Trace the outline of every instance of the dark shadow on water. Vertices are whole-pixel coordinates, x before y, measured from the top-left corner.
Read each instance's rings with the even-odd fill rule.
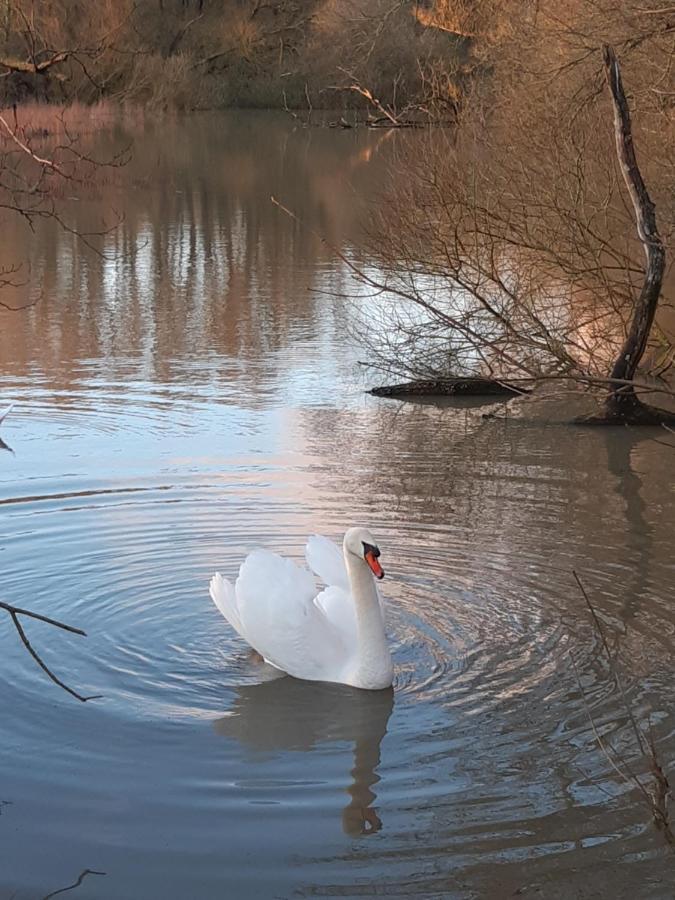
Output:
[[[5,450],[13,454],[14,454],[14,450],[0,437],[0,450]]]
[[[230,713],[213,724],[218,734],[235,739],[246,747],[259,752],[288,751],[309,751],[319,743],[347,741],[353,744],[352,753],[351,780],[346,789],[351,799],[342,812],[342,828],[345,833],[352,836],[372,834],[382,829],[382,823],[374,806],[376,795],[373,788],[381,778],[376,771],[380,763],[380,748],[394,704],[394,690],[366,691],[339,685],[305,682],[288,677],[239,688]]]
[[[394,400],[406,405],[428,406],[441,409],[460,410],[477,410],[487,407],[495,407],[495,410],[499,410],[499,415],[508,416],[508,403],[513,397],[505,399],[499,396],[489,395],[463,396],[452,395],[448,396],[434,395],[416,395],[412,394],[383,398],[389,400]]]

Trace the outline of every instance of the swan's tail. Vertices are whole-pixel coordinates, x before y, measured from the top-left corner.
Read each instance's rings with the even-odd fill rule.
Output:
[[[209,593],[214,603],[221,613],[242,637],[245,637],[242,628],[236,598],[235,590],[232,584],[219,573],[215,573],[211,579],[209,587]]]
[[[13,408],[14,404],[10,404],[9,406],[4,412],[0,413],[0,425],[4,420],[9,414]]]

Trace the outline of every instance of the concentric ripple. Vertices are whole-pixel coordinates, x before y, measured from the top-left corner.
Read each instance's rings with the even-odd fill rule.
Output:
[[[0,599],[86,630],[86,639],[25,617],[24,628],[35,651],[67,686],[98,699],[81,704],[52,683],[27,652],[6,613],[0,609],[0,837],[3,848],[0,895],[26,900],[52,895],[88,870],[77,895],[93,900],[339,897],[505,898],[510,896],[672,898],[672,857],[645,801],[654,779],[633,727],[649,730],[665,773],[672,776],[675,624],[673,450],[647,432],[574,430],[484,419],[484,410],[378,400],[364,395],[353,366],[362,353],[349,342],[345,308],[330,298],[344,293],[349,274],[326,246],[280,219],[268,196],[282,196],[312,227],[351,254],[358,198],[372,196],[376,159],[397,152],[399,136],[367,130],[294,129],[289,117],[258,118],[150,122],[140,140],[162,176],[161,189],[129,191],[120,256],[95,265],[63,234],[38,234],[22,253],[44,277],[45,302],[1,322],[0,404],[17,402],[0,435]],[[351,524],[365,524],[377,535],[387,576],[382,584],[395,667],[393,691],[369,692],[279,678],[232,631],[208,598],[208,579],[216,569],[233,578],[246,552],[259,545],[301,560],[306,536],[319,531],[337,540]],[[73,225],[86,231],[93,211],[78,201]],[[597,623],[572,573],[578,573]]]
[[[12,737],[2,756],[16,767],[26,810],[45,789],[67,814],[61,837],[98,857],[97,843],[80,830],[91,808],[109,804],[106,828],[117,828],[110,788],[137,795],[151,816],[181,815],[183,838],[234,812],[245,824],[237,843],[242,853],[261,825],[260,808],[271,828],[301,829],[301,846],[268,837],[276,849],[257,877],[263,897],[272,881],[300,884],[283,859],[301,861],[301,890],[352,896],[352,879],[331,881],[329,873],[347,862],[340,841],[378,835],[369,852],[350,850],[363,873],[378,873],[393,895],[406,896],[410,866],[424,866],[420,892],[431,897],[441,890],[432,873],[445,866],[482,885],[485,865],[502,865],[508,879],[527,858],[542,878],[555,880],[562,856],[577,853],[578,841],[614,858],[661,851],[637,792],[622,779],[594,742],[595,730],[645,779],[648,765],[631,742],[631,720],[572,570],[582,576],[622,672],[622,686],[638,721],[650,720],[664,747],[674,738],[675,722],[668,701],[675,615],[666,598],[671,572],[667,538],[653,523],[617,519],[616,510],[628,502],[621,481],[598,466],[580,491],[575,465],[568,466],[559,432],[526,430],[496,436],[477,416],[439,438],[437,409],[357,402],[349,408],[349,441],[342,410],[289,409],[273,447],[244,455],[232,441],[233,431],[269,440],[269,417],[197,399],[191,406],[188,429],[173,440],[152,426],[151,408],[140,456],[128,456],[125,416],[112,431],[87,429],[88,414],[71,414],[65,434],[59,406],[18,409],[8,433],[16,452],[4,459],[1,486],[3,597],[88,631],[86,640],[26,620],[27,633],[46,662],[68,686],[101,697],[78,710],[35,666],[10,628],[0,635],[4,660],[15,678],[2,703]],[[277,678],[228,627],[207,597],[208,578],[216,568],[232,577],[249,548],[261,545],[301,560],[306,535],[319,530],[335,538],[352,522],[367,522],[380,541],[388,577],[383,583],[396,675],[393,695],[375,695]],[[143,815],[132,828],[133,840],[154,855]],[[607,498],[579,528],[589,489]],[[213,886],[221,877],[206,857],[189,853]],[[41,776],[45,728],[55,741],[49,768]],[[58,821],[47,816],[40,829],[53,841]],[[85,432],[91,457],[72,457]],[[410,448],[423,443],[425,466],[418,467]],[[112,859],[125,872],[124,838]],[[598,436],[587,435],[587,454],[598,455]],[[143,407],[133,393],[132,432]],[[16,471],[29,461],[32,473],[23,480]],[[112,896],[99,880],[95,896]]]

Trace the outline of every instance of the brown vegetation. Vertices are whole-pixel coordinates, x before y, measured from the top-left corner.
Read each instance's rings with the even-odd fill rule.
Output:
[[[294,102],[321,105],[327,94],[366,102],[372,124],[388,127],[450,115],[461,127],[452,133],[434,134],[405,163],[404,178],[395,174],[390,208],[372,228],[380,271],[362,279],[379,293],[384,339],[370,349],[372,362],[397,374],[427,379],[485,376],[520,387],[558,379],[605,387],[605,421],[672,421],[642,404],[637,372],[651,339],[655,374],[663,375],[673,363],[673,350],[655,312],[668,277],[666,262],[675,231],[673,12],[654,0],[638,6],[636,0],[535,0],[514,6],[487,0],[435,0],[424,3],[350,0],[268,3],[261,0],[216,4],[207,0],[76,4],[50,0],[37,6],[25,0],[6,0],[1,86],[8,100],[30,95],[140,100],[166,106]],[[47,154],[26,133],[15,113],[0,118],[6,208],[19,213],[30,224],[39,216],[59,217],[53,199],[54,180],[75,178],[75,168],[94,163],[76,150],[70,137]],[[630,89],[629,104],[609,56],[602,64],[601,46],[615,46]],[[381,296],[393,297],[396,304],[382,305]]]
[[[429,378],[476,374],[523,385],[558,379],[606,387],[606,421],[655,422],[673,415],[649,412],[637,399],[636,370],[648,340],[660,342],[661,374],[671,363],[663,361],[666,338],[654,316],[668,272],[664,263],[675,234],[675,156],[674,127],[675,75],[672,64],[675,18],[659,5],[576,0],[540,2],[503,12],[504,26],[490,34],[491,78],[479,79],[464,106],[461,130],[444,141],[435,134],[392,187],[395,198],[371,231],[380,267],[362,280],[391,302],[377,301],[386,340],[371,345],[371,360],[393,374]],[[602,46],[609,38],[616,47],[628,86],[633,124],[618,76],[613,80],[611,60],[603,65]],[[617,116],[617,144],[611,118]],[[672,347],[664,354],[672,362]]]
[[[354,94],[335,94],[332,88],[347,87],[355,80],[393,110],[414,104],[428,114],[425,96],[441,111],[454,110],[467,42],[437,27],[443,13],[428,5],[429,21],[424,20],[424,4],[410,0],[284,0],[272,3],[265,0],[118,0],[42,0],[2,0],[0,7],[0,74],[16,76],[0,82],[5,103],[30,97],[60,102],[76,99],[89,102],[105,97],[182,108],[233,106],[282,106],[284,93],[290,106],[304,106],[310,96],[314,107],[359,103]]]
[[[72,109],[67,114],[53,110],[38,116],[33,108],[15,107],[0,113],[0,214],[22,220],[32,231],[40,220],[54,220],[63,230],[74,234],[94,252],[100,253],[99,242],[117,224],[113,215],[109,224],[93,230],[75,230],[62,215],[61,202],[64,189],[82,191],[84,186],[90,184],[102,168],[116,168],[125,164],[127,157],[126,150],[103,159],[96,159],[85,151],[80,127],[72,130],[75,117]],[[30,275],[22,260],[0,260],[0,288],[15,288],[26,284]],[[99,111],[89,109],[84,120],[90,128]],[[12,310],[16,307],[0,299],[0,308]]]

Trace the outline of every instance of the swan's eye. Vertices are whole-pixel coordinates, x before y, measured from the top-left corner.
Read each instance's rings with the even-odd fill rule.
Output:
[[[369,553],[377,559],[380,555],[380,551],[378,547],[367,543],[362,541],[364,549],[364,559]]]

